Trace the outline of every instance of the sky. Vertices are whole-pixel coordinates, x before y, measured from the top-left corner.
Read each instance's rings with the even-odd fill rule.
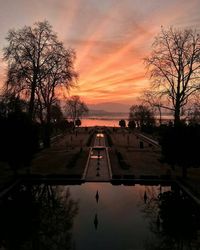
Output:
[[[83,100],[89,104],[96,104],[104,102],[114,102],[128,104],[133,104],[141,94],[143,90],[149,88],[150,82],[144,64],[143,59],[150,54],[152,48],[151,46],[155,36],[160,32],[161,26],[168,28],[171,26],[179,28],[185,28],[190,27],[200,29],[200,0],[113,0],[4,0],[0,0],[0,49],[7,45],[5,38],[9,29],[14,28],[18,29],[26,25],[31,25],[35,22],[39,21],[48,20],[57,34],[59,39],[64,42],[66,48],[74,48],[77,56],[75,68],[79,74],[78,86],[69,93],[72,95],[80,95]],[[1,84],[5,77],[6,65],[0,59],[0,76]]]

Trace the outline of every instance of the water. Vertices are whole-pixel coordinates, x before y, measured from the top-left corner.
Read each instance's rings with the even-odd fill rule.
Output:
[[[128,124],[128,114],[124,114],[126,115],[116,116],[96,116],[84,118],[82,118],[81,122],[82,122],[81,126],[85,127],[85,126],[89,127],[94,126],[106,126],[115,127],[119,127],[119,122],[122,118],[123,119],[127,122],[125,123]],[[168,123],[169,121],[173,121],[173,116],[169,115],[166,115],[162,117],[162,122],[164,123]],[[159,122],[159,118],[160,117],[156,116],[156,121]]]
[[[122,186],[113,186],[110,184],[95,184],[87,184],[81,191],[84,198],[80,199],[80,211],[74,223],[74,227],[73,229],[74,235],[73,239],[76,244],[77,249],[95,249],[107,249],[143,249],[143,245],[144,239],[151,239],[151,233],[148,227],[149,223],[149,219],[145,219],[141,211],[143,206],[143,196],[144,188],[138,185],[134,187]],[[74,197],[78,198],[79,189],[75,190],[73,189],[71,193]],[[95,196],[97,189],[99,194],[99,199],[97,203]]]
[[[143,186],[139,185],[131,186],[114,186],[109,183],[85,183],[87,184],[68,186],[50,186],[46,185],[22,186],[11,194],[1,202],[0,225],[0,248],[4,245],[4,249],[9,249],[30,250],[35,249],[39,250],[68,249],[86,250],[95,249],[112,250],[175,249],[189,249],[190,243],[195,244],[195,237],[196,233],[199,229],[198,218],[194,207],[189,200],[177,192],[171,192],[171,187],[153,186]]]
[[[109,171],[109,165],[110,163],[108,157],[108,149],[106,148],[106,144],[104,134],[99,131],[100,132],[96,134],[94,144],[92,149],[89,154],[89,159],[87,163],[86,170],[87,168],[85,179],[87,181],[110,181],[111,177],[111,171]]]
[[[101,119],[91,118],[85,119],[85,118],[80,122],[82,122],[81,126],[85,127],[100,126],[115,127],[119,127],[119,120],[117,119]]]

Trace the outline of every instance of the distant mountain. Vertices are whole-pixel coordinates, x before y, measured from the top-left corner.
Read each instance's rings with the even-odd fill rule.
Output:
[[[115,112],[120,113],[128,113],[129,111],[129,109],[131,105],[119,103],[105,102],[106,103],[102,103],[91,105],[92,104],[88,105],[87,105],[90,110],[95,111],[95,110],[99,111],[103,112],[102,111],[111,113]]]
[[[113,118],[120,117],[121,119],[125,117],[128,117],[128,113],[126,112],[108,112],[104,110],[95,110],[89,109],[89,113],[88,113],[85,115],[83,116],[89,117],[87,116],[92,117],[102,117]]]
[[[89,113],[87,114],[92,115],[110,115],[110,112],[108,112],[104,110],[93,109],[89,108]]]

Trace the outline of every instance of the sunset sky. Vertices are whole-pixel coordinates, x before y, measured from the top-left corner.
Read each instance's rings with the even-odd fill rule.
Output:
[[[70,47],[75,49],[77,54],[76,69],[79,74],[79,80],[78,87],[71,92],[71,94],[78,94],[88,103],[114,102],[130,104],[134,103],[143,89],[148,88],[149,82],[143,63],[143,58],[149,54],[151,50],[151,46],[154,37],[160,30],[161,25],[168,29],[169,26],[180,27],[193,27],[200,30],[200,0],[92,0],[0,0],[0,48],[6,45],[5,40],[7,32],[10,28],[19,28],[25,25],[31,25],[37,21],[48,20],[53,27],[53,30],[57,32],[59,39],[63,41],[66,47]],[[1,61],[0,66],[0,77],[2,81],[5,70],[5,66]]]

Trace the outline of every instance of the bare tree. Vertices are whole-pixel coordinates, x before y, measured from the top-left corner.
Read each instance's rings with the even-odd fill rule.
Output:
[[[34,113],[36,92],[40,92],[41,97],[47,102],[47,100],[53,99],[55,87],[64,82],[68,87],[74,75],[73,73],[71,76],[73,65],[74,52],[69,50],[65,50],[63,44],[59,42],[57,36],[53,31],[51,25],[46,21],[35,23],[33,27],[26,26],[18,30],[9,30],[7,38],[8,46],[4,48],[4,60],[8,62],[7,89],[14,94],[20,94],[21,96],[29,98],[29,114],[32,120]],[[47,83],[51,82],[48,89],[47,87]],[[44,91],[46,96],[44,99]],[[41,87],[44,90],[41,92]]]
[[[76,120],[81,118],[83,114],[87,113],[89,111],[87,105],[82,101],[81,100],[79,96],[73,96],[67,100],[65,106],[66,112],[69,118],[73,121],[74,125]]]
[[[50,70],[43,79],[40,80],[36,89],[36,94],[38,102],[42,112],[45,116],[45,121],[46,125],[45,130],[45,145],[50,147],[50,130],[51,114],[52,114],[51,110],[53,105],[57,100],[56,96],[56,92],[59,87],[64,86],[67,90],[74,86],[74,81],[77,77],[77,73],[74,71],[74,67],[75,53],[74,51],[70,49],[66,50],[62,43],[55,44],[54,52],[52,57],[49,61],[47,65]]]
[[[194,30],[190,29],[180,30],[172,28],[166,30],[162,28],[160,33],[155,39],[153,45],[153,49],[150,56],[145,59],[145,62],[150,73],[150,77],[153,81],[153,85],[154,89],[160,93],[160,96],[164,96],[168,98],[171,103],[171,107],[174,112],[174,120],[175,124],[180,122],[181,111],[183,107],[187,104],[188,100],[194,93],[200,89],[200,37],[198,33]]]
[[[165,109],[172,112],[174,109],[167,106],[168,101],[162,96],[161,97],[160,93],[154,90],[145,90],[141,96],[140,95],[139,101],[140,101],[142,105],[150,107],[150,110],[151,108],[153,113],[154,113],[158,112],[159,116],[159,123],[161,126],[162,122],[162,113],[163,109]]]
[[[65,49],[63,43],[58,41],[57,35],[53,32],[52,28],[48,22],[46,21],[35,23],[33,27],[24,26],[24,28],[17,30],[10,30],[7,37],[7,41],[9,42],[8,46],[4,48],[4,59],[8,62],[7,91],[15,95],[15,94],[29,100],[29,114],[32,120],[37,112],[42,123],[45,124],[45,134],[44,138],[45,146],[50,146],[50,132],[51,108],[56,99],[56,92],[58,88],[62,86],[68,90],[74,86],[74,81],[77,77],[77,74],[74,69],[75,53],[73,49]]]
[[[145,90],[140,98],[139,98],[142,104],[142,105],[146,105],[150,107],[150,109],[151,109],[156,112],[156,110],[158,111],[159,115],[159,122],[161,126],[162,122],[162,104],[160,95],[159,95],[154,91],[149,90]]]

